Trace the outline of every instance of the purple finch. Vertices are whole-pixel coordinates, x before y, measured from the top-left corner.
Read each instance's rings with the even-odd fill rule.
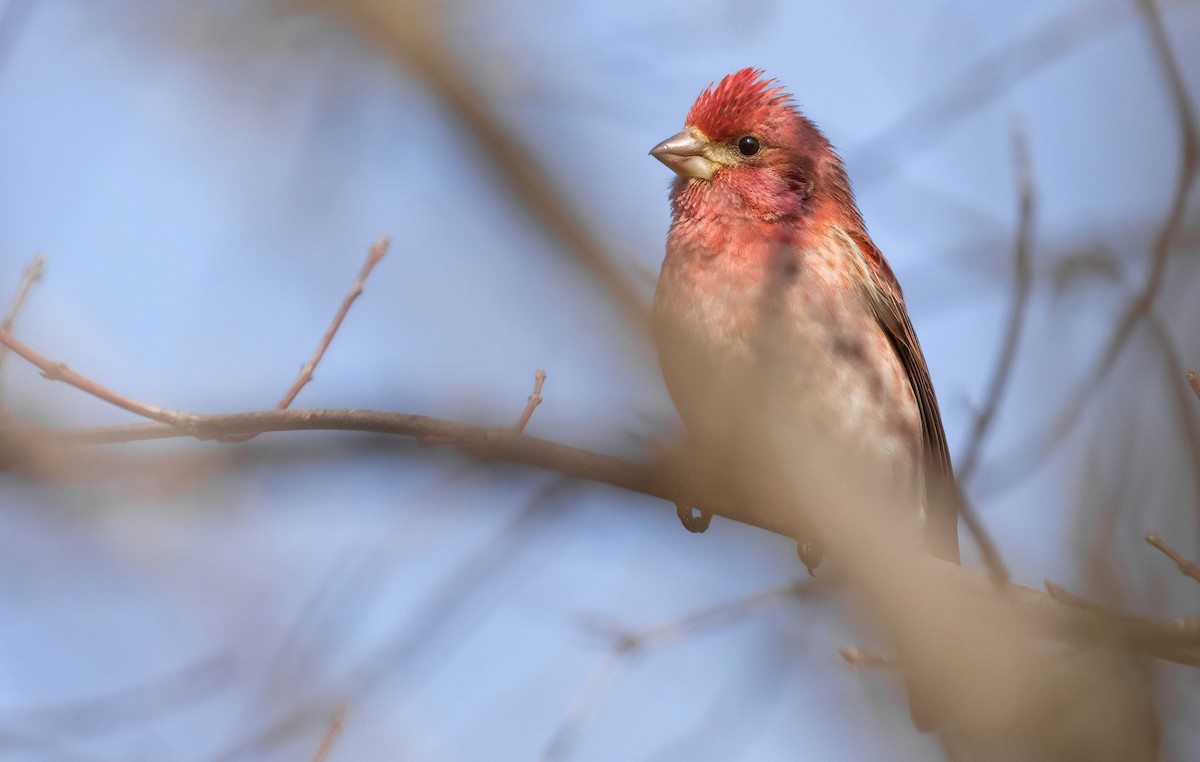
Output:
[[[841,160],[820,130],[791,104],[790,96],[758,70],[745,69],[728,76],[699,95],[681,130],[650,152],[678,175],[671,192],[672,222],[654,302],[654,337],[668,389],[695,445],[712,464],[761,481],[763,457],[747,452],[766,416],[778,427],[781,414],[790,432],[807,447],[834,448],[853,464],[854,474],[872,479],[912,512],[909,524],[923,528],[927,550],[947,560],[958,561],[957,511],[954,499],[929,499],[929,493],[953,492],[953,476],[946,440],[930,376],[894,274],[868,234]],[[680,516],[687,528],[701,532],[708,522],[681,505]],[[758,393],[773,397],[769,412],[739,403]],[[810,549],[804,563],[814,567],[820,556]],[[813,538],[799,536],[801,556]]]

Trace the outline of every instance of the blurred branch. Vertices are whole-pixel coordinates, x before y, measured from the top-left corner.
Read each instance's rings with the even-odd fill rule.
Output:
[[[592,674],[577,695],[566,715],[547,744],[540,758],[540,762],[560,762],[568,757],[583,726],[599,707],[615,682],[619,672],[627,666],[629,659],[628,654],[618,651],[613,651],[608,654]]]
[[[653,464],[640,463],[523,435],[514,435],[510,428],[485,428],[411,414],[351,409],[296,409],[190,417],[187,430],[159,423],[87,429],[50,429],[12,426],[0,427],[0,466],[19,467],[24,451],[40,448],[139,441],[190,436],[208,440],[236,434],[260,434],[275,431],[320,430],[362,431],[403,436],[438,438],[475,457],[489,461],[519,463],[672,501],[677,489],[677,480]],[[1099,630],[1137,652],[1200,668],[1200,623],[1187,620],[1157,620],[1080,611],[1077,607],[1066,607],[1046,594],[1014,584],[998,590],[991,579],[953,564],[926,557],[922,562],[928,571],[967,594],[992,603],[1008,617],[1022,621],[1044,636],[1062,638],[1062,628]],[[704,506],[706,511],[790,537],[786,527],[773,524],[770,518],[736,506]]]
[[[9,424],[0,428],[0,467],[18,468],[32,455],[46,455],[42,448],[139,441],[190,436],[199,439],[220,439],[278,431],[317,430],[361,431],[414,437],[448,443],[480,459],[524,464],[673,501],[678,488],[677,476],[654,464],[637,463],[520,434],[509,428],[485,428],[412,414],[352,409],[294,409],[215,415],[174,412],[135,401],[45,359],[1,330],[0,341],[56,379],[61,379],[104,400],[164,423],[83,429],[53,429]],[[1179,621],[1165,623],[1121,615],[1101,616],[1092,610],[1091,629],[1105,629],[1110,637],[1125,642],[1137,651],[1200,668],[1200,623],[1190,623],[1181,629]],[[993,582],[956,565],[928,558],[921,561],[943,576],[942,565],[952,570],[946,584],[984,586],[969,592],[1005,607],[1017,606],[1019,615],[1031,622],[1050,619],[1057,628],[1072,623],[1071,616],[1078,616],[1079,607],[1064,621],[1062,607],[1047,609],[1047,596],[1016,585],[996,588]],[[775,523],[780,518],[737,506],[702,506],[702,510],[790,537],[790,526]]]
[[[273,704],[278,696],[317,693],[317,699],[290,700],[291,707],[273,720],[225,748],[215,762],[259,758],[265,745],[302,725],[327,721],[327,695],[354,696],[359,701],[371,690],[400,673],[406,690],[414,690],[421,672],[445,661],[453,648],[464,640],[470,629],[458,626],[465,614],[481,603],[492,604],[506,588],[505,573],[518,561],[521,549],[535,545],[537,534],[553,524],[546,517],[554,515],[558,497],[568,485],[567,479],[550,480],[518,513],[497,530],[489,533],[469,556],[441,581],[383,642],[358,658],[350,669],[337,678],[315,682],[304,666],[325,653],[311,650],[307,655],[293,649],[290,671],[283,666],[284,654],[277,654],[273,671],[291,672],[291,680],[276,682],[281,675],[274,676],[269,691],[250,698],[249,708]],[[370,568],[362,568],[349,583],[357,589],[370,586],[374,574]],[[404,534],[422,541],[428,536],[406,516]],[[297,619],[297,625],[311,618],[321,604],[311,598]],[[448,483],[467,470],[459,467],[446,477]],[[445,516],[440,506],[425,515]],[[248,711],[245,715],[257,724],[261,719]],[[343,618],[334,626],[345,626]]]
[[[1074,624],[1080,631],[1088,633],[1091,638],[1109,640],[1114,644],[1137,649],[1139,643],[1145,643],[1151,640],[1159,641],[1159,646],[1169,649],[1171,641],[1191,649],[1200,636],[1200,618],[1182,618],[1157,622],[1152,630],[1142,630],[1149,620],[1118,612],[1068,592],[1065,588],[1047,580],[1044,583],[1048,594],[1055,601],[1069,607],[1087,616]],[[1117,630],[1121,630],[1120,637],[1113,638]],[[1168,656],[1158,656],[1167,660],[1176,661]]]
[[[8,729],[19,727],[23,732],[43,735],[64,742],[125,731],[169,718],[194,709],[229,689],[236,672],[235,660],[227,654],[218,654],[100,695],[50,705],[6,711],[0,715],[0,734],[8,735]],[[10,753],[15,750],[9,745],[5,750]]]
[[[1200,399],[1200,378],[1195,371],[1188,371],[1186,374],[1187,381],[1198,399]]]
[[[36,4],[33,0],[9,0],[0,16],[0,73],[7,63],[12,52],[29,19]]]
[[[1182,228],[1187,200],[1200,168],[1200,143],[1195,114],[1180,67],[1167,37],[1159,7],[1154,0],[1138,0],[1147,33],[1165,80],[1175,118],[1180,145],[1180,166],[1168,210],[1152,245],[1150,261],[1143,284],[1119,318],[1095,363],[1072,393],[1063,411],[1043,440],[1033,447],[1025,448],[1025,454],[1030,462],[1041,462],[1066,436],[1081,416],[1088,402],[1115,365],[1138,324],[1151,313],[1161,287],[1173,245]]]
[[[1167,544],[1155,533],[1148,533],[1145,537],[1146,542],[1160,551],[1176,564],[1182,574],[1200,582],[1200,565],[1185,558]]]
[[[324,737],[320,746],[314,756],[312,762],[325,762],[327,759],[338,736],[339,736],[344,724],[346,709],[345,705],[341,705],[335,712],[330,722],[329,727]]]
[[[1027,136],[1022,126],[1015,126],[1012,134],[1014,162],[1018,184],[1019,200],[1019,219],[1013,255],[1015,276],[1012,302],[1004,337],[982,406],[975,417],[965,453],[960,462],[957,478],[964,488],[977,468],[982,447],[1009,381],[1028,309],[1033,282],[1031,260],[1031,250],[1034,220],[1035,190]]]
[[[641,630],[614,629],[601,623],[589,622],[587,627],[613,639],[613,647],[579,691],[567,714],[553,735],[540,758],[541,762],[559,762],[567,758],[583,726],[598,710],[620,674],[637,655],[709,629],[742,621],[753,611],[784,598],[801,596],[812,592],[812,581],[805,580],[786,586],[774,588],[727,602]]]
[[[1159,319],[1155,311],[1151,309],[1146,316],[1146,322],[1165,363],[1166,380],[1169,385],[1179,412],[1178,418],[1191,455],[1191,474],[1193,482],[1193,489],[1198,511],[1200,511],[1200,427],[1197,423],[1197,413],[1181,377],[1186,375],[1180,356],[1163,321]]]
[[[1127,10],[1122,3],[1080,3],[1044,24],[1029,35],[1004,48],[983,57],[973,66],[967,67],[871,140],[850,154],[848,164],[854,167],[857,188],[861,191],[885,179],[922,150],[934,144],[961,121],[992,102],[1024,80],[1092,40],[1127,18]]]
[[[440,15],[446,13],[446,5],[388,0],[328,0],[319,4],[351,22],[361,33],[378,41],[387,53],[426,84],[452,112],[480,150],[482,158],[502,185],[514,191],[515,200],[553,239],[579,260],[608,292],[619,309],[640,329],[645,325],[647,301],[610,259],[607,248],[566,200],[570,195],[554,182],[531,151],[499,121],[488,105],[487,95],[470,80],[442,28]]]
[[[310,360],[303,366],[299,376],[277,405],[277,409],[287,409],[305,385],[311,381],[315,368],[320,362],[353,303],[363,292],[365,282],[375,266],[385,255],[391,243],[390,238],[385,236],[376,241],[369,249],[367,257],[358,275]]]

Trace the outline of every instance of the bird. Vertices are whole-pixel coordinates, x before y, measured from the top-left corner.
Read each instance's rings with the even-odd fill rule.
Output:
[[[792,426],[799,441],[834,444],[851,455],[859,473],[872,476],[918,506],[912,518],[930,554],[958,563],[957,503],[944,495],[958,495],[946,438],[931,377],[894,272],[868,233],[843,163],[828,138],[797,106],[781,85],[758,68],[744,68],[707,87],[693,103],[681,131],[656,145],[649,153],[676,173],[670,190],[671,222],[653,303],[652,332],[664,380],[692,444],[706,459],[701,471],[748,470],[747,440],[768,416],[773,424]],[[816,534],[796,538],[801,558],[811,574],[824,554]],[[687,501],[679,501],[679,518],[692,532],[706,530],[711,513],[695,514]],[[737,402],[761,393],[771,398],[758,409]],[[774,389],[760,391],[767,378]]]

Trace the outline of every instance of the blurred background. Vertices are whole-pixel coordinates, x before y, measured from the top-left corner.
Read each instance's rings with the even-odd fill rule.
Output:
[[[1013,134],[1025,135],[1034,190],[1029,293],[1010,374],[965,486],[1019,583],[1037,587],[1047,578],[1119,609],[1146,616],[1196,615],[1200,588],[1141,541],[1152,530],[1192,559],[1200,555],[1200,407],[1182,374],[1200,363],[1200,214],[1186,183],[1179,106],[1200,96],[1200,2],[1159,0],[1178,83],[1154,38],[1153,12],[1133,0],[609,3],[462,0],[453,3],[86,0],[2,0],[0,17],[0,300],[17,291],[26,263],[43,251],[47,266],[17,319],[14,334],[52,359],[147,403],[208,414],[272,408],[312,351],[376,238],[394,239],[296,407],[373,407],[505,427],[521,413],[538,367],[549,377],[528,434],[629,458],[645,457],[681,431],[648,342],[612,285],[648,305],[666,237],[670,173],[646,152],[679,128],[696,94],[729,71],[757,65],[782,82],[843,153],[870,231],[898,275],[923,344],[959,468],[996,371],[1014,301],[1020,189]],[[16,760],[310,760],[329,739],[328,760],[725,760],[941,758],[937,739],[913,731],[898,683],[885,673],[846,667],[838,649],[871,638],[818,581],[798,597],[777,593],[803,575],[790,540],[719,518],[705,535],[687,534],[666,502],[529,468],[477,463],[453,451],[390,438],[319,432],[264,436],[242,446],[163,441],[95,449],[70,467],[4,474],[0,488],[0,758]],[[136,420],[9,357],[1,381],[8,414],[47,425],[78,428]],[[1165,760],[1200,755],[1200,684],[1193,669],[1146,663],[1146,707]],[[616,652],[614,634],[649,633],[631,652]],[[581,255],[580,234],[604,255],[601,267]],[[1139,292],[1154,300],[1119,330]],[[549,210],[530,187],[562,203]]]

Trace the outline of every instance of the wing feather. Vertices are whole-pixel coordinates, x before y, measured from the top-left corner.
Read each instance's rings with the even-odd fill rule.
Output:
[[[957,523],[959,498],[946,438],[934,389],[920,345],[903,301],[902,291],[893,273],[877,248],[865,232],[846,231],[864,258],[868,296],[876,315],[905,371],[915,396],[922,424],[927,498],[925,533],[928,551],[945,560],[959,562]]]

